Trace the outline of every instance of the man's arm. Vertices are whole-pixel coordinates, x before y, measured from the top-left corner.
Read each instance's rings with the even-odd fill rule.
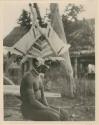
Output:
[[[35,108],[39,109],[46,108],[46,106],[42,104],[42,103],[35,99],[33,90],[28,88],[27,93],[28,95],[28,99],[31,106],[32,104],[33,108],[34,108],[37,109]]]
[[[44,94],[44,86],[42,84],[41,90],[42,102],[44,105],[48,106],[48,103],[46,98]]]
[[[27,95],[29,102],[33,107],[33,108],[37,109],[35,108],[39,109],[46,108],[46,106],[41,103],[37,100],[36,99],[34,94],[33,83],[33,78],[32,80],[31,75],[28,75],[27,82]]]

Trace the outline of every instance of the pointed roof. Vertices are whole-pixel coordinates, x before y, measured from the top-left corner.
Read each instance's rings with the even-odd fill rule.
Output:
[[[3,40],[3,46],[11,47],[21,39],[29,30],[29,29],[24,28],[26,27],[20,27],[18,26],[14,28]]]
[[[13,47],[13,52],[14,50],[20,52],[24,56],[28,55],[32,55],[34,57],[43,57],[43,58],[47,56],[47,57],[52,55],[56,56],[60,56],[62,54],[66,51],[68,51],[69,46],[65,43],[63,41],[54,30],[51,26],[51,24],[49,23],[47,23],[47,27],[43,27],[38,23],[38,19],[36,18],[34,13],[37,11],[34,11],[35,7],[34,9],[31,5],[30,7],[31,11],[33,18],[34,16],[33,21],[33,23],[31,29],[16,43]],[[34,19],[35,17],[35,21]]]

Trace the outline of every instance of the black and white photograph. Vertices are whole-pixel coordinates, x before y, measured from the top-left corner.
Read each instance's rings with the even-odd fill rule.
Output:
[[[27,1],[25,2],[12,0],[8,0],[3,2],[3,113],[4,111],[3,117],[4,121],[25,121],[23,122],[32,121],[95,121],[95,110],[96,112],[95,103],[95,43],[95,30],[96,0],[87,0],[76,2],[77,1],[70,2],[67,0],[60,2],[39,2]]]

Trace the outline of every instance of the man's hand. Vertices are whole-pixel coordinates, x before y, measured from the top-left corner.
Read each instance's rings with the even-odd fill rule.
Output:
[[[60,110],[60,119],[63,121],[67,121],[69,118],[68,114],[65,110],[61,109]]]

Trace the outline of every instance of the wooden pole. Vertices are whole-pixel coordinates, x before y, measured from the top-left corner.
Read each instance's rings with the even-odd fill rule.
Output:
[[[78,62],[77,57],[75,57],[74,62],[74,76],[76,80],[78,77],[77,73],[78,69],[77,71],[78,67],[77,69]]]
[[[71,64],[70,56],[69,55],[69,51],[67,52],[62,55],[61,56],[66,60],[62,62],[62,66],[63,64],[66,72],[66,77],[67,83],[63,83],[65,84],[64,91],[63,89],[64,93],[63,92],[64,96],[67,96],[74,97],[75,89],[75,85],[73,75],[73,70]],[[58,4],[54,3],[52,3],[50,4],[51,16],[51,24],[53,28],[60,38],[61,39],[66,43],[67,43],[65,35],[62,21],[61,17],[59,13]]]

